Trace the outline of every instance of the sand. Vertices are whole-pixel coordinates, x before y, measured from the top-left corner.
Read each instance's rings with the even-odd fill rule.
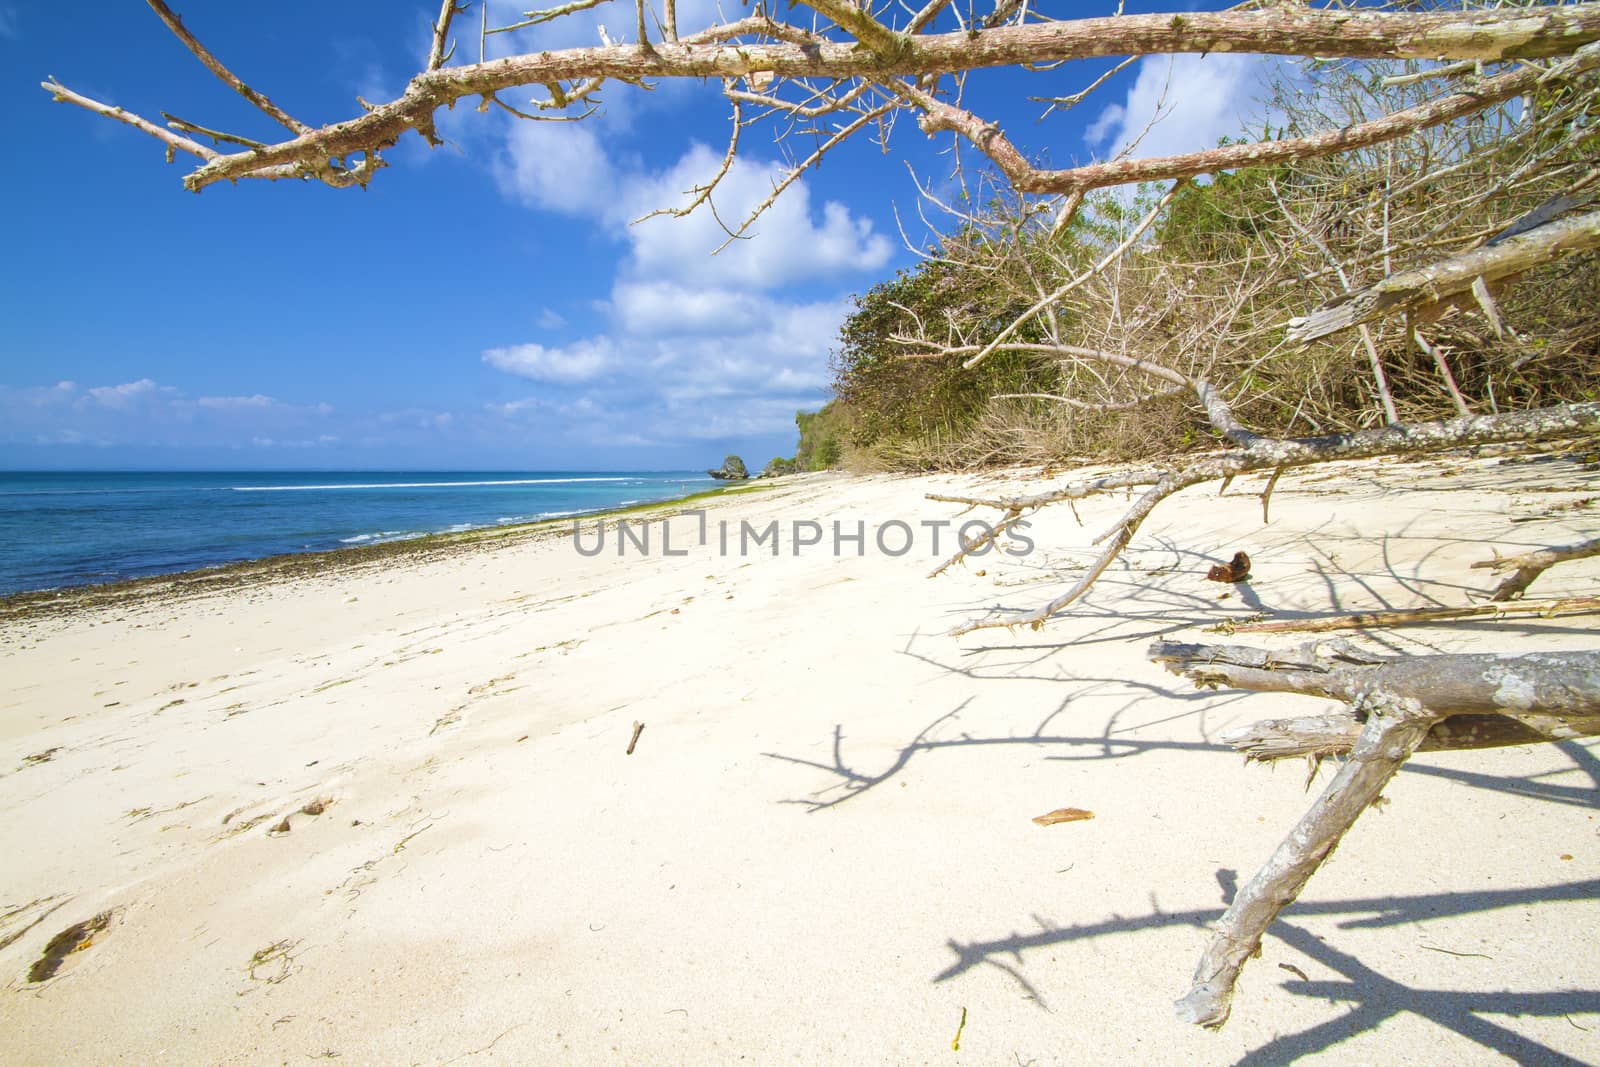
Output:
[[[1580,744],[1417,756],[1270,933],[1220,1034],[1184,1026],[1172,1012],[1227,891],[1252,873],[1308,804],[1303,766],[1248,767],[1216,738],[1231,725],[1330,707],[1302,696],[1197,692],[1144,658],[1149,641],[1256,614],[1467,604],[1495,581],[1470,562],[1600,531],[1596,476],[1569,459],[1451,458],[1417,463],[1367,462],[1284,475],[1263,526],[1257,479],[1193,488],[1161,508],[1086,600],[1043,630],[947,636],[949,627],[998,606],[1033,608],[1069,581],[1123,501],[1105,498],[1040,516],[1032,555],[978,559],[935,580],[925,521],[955,515],[924,493],[1043,486],[1039,477],[806,477],[710,507],[711,549],[695,546],[696,517],[671,518],[675,556],[634,552],[583,557],[562,534],[496,539],[464,552],[388,558],[267,581],[218,582],[165,596],[114,597],[0,620],[0,1062],[415,1063],[1172,1063],[1600,1062],[1600,751]],[[1394,629],[1379,640],[1401,651],[1595,647],[1596,617]],[[791,547],[791,522],[867,523],[866,553]],[[1600,560],[1554,569],[1529,595],[1593,592]],[[785,524],[782,553],[737,554],[737,522]],[[1249,585],[1225,589],[1202,576],[1242,547],[1255,559]],[[897,558],[877,551],[871,531],[895,518],[913,524],[915,549]],[[1069,806],[1094,818],[1040,827],[1032,817]],[[735,523],[732,554],[714,551],[717,522]]]

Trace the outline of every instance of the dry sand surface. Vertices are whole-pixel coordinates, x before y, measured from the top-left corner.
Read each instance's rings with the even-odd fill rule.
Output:
[[[637,554],[581,557],[566,536],[513,538],[452,555],[390,560],[172,598],[141,597],[0,621],[0,1060],[9,1063],[777,1063],[1443,1063],[1600,1062],[1600,750],[1579,744],[1417,756],[1273,930],[1220,1034],[1181,1025],[1172,1010],[1229,888],[1252,873],[1308,804],[1302,765],[1250,768],[1215,739],[1233,724],[1329,707],[1306,697],[1197,692],[1144,658],[1149,641],[1254,614],[1467,604],[1496,581],[1471,561],[1597,534],[1597,477],[1570,459],[1449,459],[1416,463],[1360,463],[1285,475],[1262,526],[1258,478],[1190,490],[1161,508],[1086,601],[1042,630],[946,636],[950,626],[997,606],[1036,607],[1075,576],[1120,497],[1041,515],[1031,556],[989,556],[930,582],[929,530],[898,559],[870,544],[879,523],[952,517],[924,492],[1042,485],[1038,478],[805,478],[715,503],[709,549],[695,545],[695,517],[672,518],[675,556]],[[1411,651],[1594,647],[1596,616],[1390,630],[1382,643]],[[738,556],[715,552],[717,521],[867,523],[866,555],[829,546]],[[1531,595],[1593,592],[1600,559],[1551,570]],[[1227,595],[1204,572],[1242,547],[1255,559],[1253,580]],[[1066,806],[1095,817],[1041,828],[1030,818]]]

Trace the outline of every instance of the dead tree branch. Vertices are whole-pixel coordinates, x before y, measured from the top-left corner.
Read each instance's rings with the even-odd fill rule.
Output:
[[[1600,612],[1600,597],[1574,597],[1551,600],[1482,604],[1459,608],[1431,608],[1357,613],[1309,619],[1289,619],[1237,624],[1227,623],[1218,628],[1220,632],[1232,634],[1242,633],[1324,632],[1419,624],[1426,624],[1475,618],[1492,620],[1501,618],[1530,616],[1544,618]],[[1490,566],[1497,560],[1472,564],[1476,567]]]
[[[188,31],[177,14],[172,11],[163,0],[146,0],[170,30],[216,77],[274,120],[296,134],[304,135],[312,132],[310,127],[284,112],[268,98],[250,87],[224,65]]]
[[[431,71],[443,66],[450,59],[454,52],[454,44],[447,46],[450,25],[455,15],[465,13],[466,7],[457,4],[456,0],[443,0],[440,14],[433,27],[433,40],[425,69]]]
[[[1255,437],[1239,451],[1204,456],[1174,470],[1137,473],[1137,482],[1124,477],[1083,482],[1029,498],[981,499],[929,495],[930,499],[991,506],[1007,513],[1029,511],[1057,500],[1076,499],[1111,488],[1139,484],[1150,486],[1094,544],[1107,543],[1082,577],[1065,592],[1035,611],[972,620],[950,631],[955,637],[979,629],[1027,625],[1036,628],[1087,591],[1120,553],[1149,513],[1166,498],[1195,484],[1267,469],[1290,468],[1337,460],[1369,458],[1380,455],[1417,454],[1475,444],[1508,443],[1600,433],[1600,401],[1498,415],[1471,416],[1440,422],[1390,426],[1351,433],[1292,439]]]
[[[1408,308],[1427,317],[1427,311],[1472,295],[1475,286],[1512,277],[1538,265],[1575,252],[1600,246],[1600,211],[1548,223],[1512,237],[1427,266],[1395,274],[1367,288],[1339,298],[1303,317],[1289,322],[1288,341],[1306,343]]]
[[[1233,145],[1175,156],[1113,161],[1063,170],[1038,170],[1028,165],[1014,146],[992,124],[962,120],[957,109],[947,108],[924,123],[924,130],[948,129],[963,135],[993,160],[1020,193],[1063,194],[1136,183],[1188,178],[1224,170],[1265,166],[1345,152],[1388,142],[1415,132],[1454,121],[1533,90],[1547,74],[1543,70],[1529,69],[1488,78],[1473,88],[1364,123],[1307,136]],[[1600,67],[1600,53],[1584,52],[1582,61],[1567,76]]]
[[[1284,692],[1321,697],[1353,705],[1376,691],[1424,703],[1439,717],[1458,714],[1522,714],[1536,708],[1542,714],[1558,718],[1600,716],[1600,652],[1540,652],[1521,655],[1485,654],[1390,656],[1371,653],[1342,640],[1322,638],[1289,650],[1270,650],[1244,646],[1158,641],[1149,646],[1148,657],[1203,688],[1231,687],[1258,692]]]
[[[1516,721],[1535,711],[1537,720],[1527,728],[1540,739],[1554,729],[1587,730],[1600,720],[1600,652],[1399,657],[1375,657],[1338,642],[1313,643],[1291,652],[1274,652],[1252,648],[1156,642],[1150,649],[1151,658],[1202,686],[1299,693],[1336,698],[1351,705],[1350,723],[1361,723],[1352,741],[1343,722],[1330,743],[1328,726],[1292,735],[1286,747],[1349,742],[1349,759],[1256,875],[1241,889],[1217,925],[1197,967],[1190,992],[1177,1002],[1178,1015],[1188,1021],[1215,1028],[1226,1021],[1238,975],[1249,958],[1258,953],[1262,936],[1413,752],[1430,740],[1442,720],[1468,715]],[[1458,740],[1504,735],[1505,724],[1458,723]],[[1259,731],[1275,746],[1271,728]]]
[[[1545,549],[1512,557],[1503,557],[1472,563],[1473,568],[1488,568],[1497,574],[1509,568],[1515,571],[1495,589],[1490,601],[1500,602],[1518,600],[1527,589],[1547,568],[1563,562],[1593,557],[1600,554],[1600,538],[1575,544]]]
[[[1577,717],[1559,718],[1528,713],[1516,716],[1468,714],[1450,716],[1434,724],[1416,751],[1449,751],[1490,748],[1578,739],[1600,735],[1600,717]],[[1247,757],[1247,761],[1272,762],[1286,758],[1340,756],[1349,753],[1365,723],[1349,712],[1299,718],[1264,720],[1220,734],[1219,739]]]
[[[371,161],[409,130],[436,144],[433,114],[466,96],[490,97],[512,87],[601,79],[639,83],[648,78],[721,78],[769,74],[780,78],[893,80],[996,67],[1142,54],[1229,52],[1358,59],[1417,58],[1495,62],[1567,57],[1600,39],[1600,3],[1462,12],[1371,11],[1304,8],[1138,15],[1009,24],[950,33],[907,33],[887,27],[862,10],[839,0],[819,0],[811,6],[857,38],[857,42],[819,40],[801,28],[758,16],[646,47],[633,44],[534,52],[468,65],[432,66],[416,74],[401,97],[345,121],[312,129],[289,116],[224,68],[159,0],[150,0],[159,15],[209,69],[297,136],[269,146],[210,158],[183,179],[190,191],[245,177],[314,177],[338,186],[352,184],[336,161],[362,154]],[[1037,171],[1018,191],[1056,192],[1267,162],[1246,152],[1239,159],[1211,158],[1191,170],[1140,169],[1140,161],[1099,165],[1133,170]],[[1469,103],[1461,93],[1431,105],[1439,116],[1492,106],[1494,93],[1516,94],[1530,87],[1514,79],[1543,76],[1531,69],[1488,79]],[[442,5],[433,48],[438,51],[447,13]],[[1566,77],[1587,68],[1571,60],[1558,68]],[[79,102],[47,83],[56,100]],[[1274,142],[1248,148],[1274,153]],[[583,0],[556,13],[593,5]]]

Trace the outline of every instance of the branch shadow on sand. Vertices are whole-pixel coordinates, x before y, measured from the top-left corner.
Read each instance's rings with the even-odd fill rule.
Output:
[[[1028,733],[980,736],[964,731],[952,736],[938,736],[941,727],[953,725],[975,700],[970,697],[933,719],[897,750],[895,757],[876,773],[856,766],[846,757],[844,723],[834,724],[830,762],[771,752],[761,753],[767,758],[824,772],[836,779],[807,797],[783,800],[778,803],[804,806],[810,814],[823,811],[857,798],[898,776],[917,755],[1002,746],[1062,748],[1044,758],[1057,761],[1124,759],[1155,751],[1230,752],[1227,746],[1205,739],[1190,741],[1140,739],[1115,732],[1120,711],[1111,715],[1103,732],[1093,735],[1056,732],[1051,728],[1073,698],[1067,697]],[[1215,694],[1200,691],[1177,695],[1163,687],[1120,679],[1076,678],[1086,687],[1077,695],[1091,695],[1098,687],[1114,685],[1180,701],[1208,701],[1208,707],[1179,713],[1178,718],[1219,707]],[[1136,695],[1129,697],[1130,707],[1141,699]],[[1240,698],[1223,698],[1222,704]],[[823,800],[825,794],[839,793]]]
[[[1286,1064],[1378,1027],[1401,1014],[1414,1014],[1518,1062],[1581,1064],[1577,1060],[1489,1019],[1489,1015],[1551,1017],[1600,1012],[1600,989],[1505,992],[1414,988],[1385,975],[1295,923],[1297,917],[1347,915],[1339,927],[1352,930],[1408,926],[1423,930],[1430,920],[1537,904],[1590,903],[1600,895],[1600,879],[1533,887],[1297,903],[1286,910],[1268,934],[1326,968],[1334,977],[1286,979],[1281,987],[1291,994],[1350,1005],[1347,1013],[1297,1032],[1279,1035],[1244,1056],[1241,1065]],[[969,698],[928,722],[879,770],[862,769],[847,756],[844,723],[834,725],[830,762],[768,752],[766,757],[823,772],[834,780],[809,796],[782,801],[818,813],[863,796],[903,772],[914,758],[991,746],[1051,747],[1050,760],[1130,759],[1155,751],[1228,752],[1201,730],[1201,740],[1149,740],[1117,734],[1115,714],[1100,734],[1078,735],[1052,728],[1069,703],[1066,699],[1026,734],[939,736],[941,729],[950,729],[975,698]],[[1163,912],[1152,897],[1150,914],[1060,927],[1034,915],[1035,932],[984,940],[947,940],[956,960],[932,979],[936,983],[952,980],[982,964],[1004,971],[1042,1010],[1051,1010],[1046,997],[1025,972],[1029,952],[1105,936],[1188,926],[1204,932],[1220,917],[1223,907]],[[1524,775],[1492,775],[1410,761],[1400,773],[1444,778],[1468,786],[1551,803],[1600,808],[1600,758],[1584,744],[1563,741],[1553,747],[1572,760],[1572,767]],[[1178,694],[1117,678],[1118,683],[1175,700],[1213,705],[1219,696],[1205,692]],[[1222,868],[1216,873],[1225,906],[1237,890],[1237,874]],[[1568,785],[1548,780],[1577,771],[1589,779],[1582,785]],[[1112,679],[1074,679],[1093,688]],[[1205,706],[1179,711],[1178,716],[1201,714]],[[1422,944],[1422,948],[1448,954],[1450,950]],[[1278,976],[1258,964],[1258,975]],[[1174,973],[1174,996],[1182,977]]]
[[[1402,1014],[1411,1013],[1521,1063],[1577,1065],[1584,1063],[1486,1018],[1495,1015],[1549,1017],[1600,1012],[1600,990],[1562,990],[1486,993],[1474,991],[1415,988],[1386,976],[1292,922],[1298,916],[1352,916],[1339,926],[1346,929],[1417,925],[1441,918],[1539,904],[1591,902],[1600,892],[1600,878],[1570,883],[1502,890],[1298,903],[1290,906],[1270,928],[1268,934],[1334,973],[1336,978],[1285,980],[1281,988],[1292,994],[1350,1005],[1347,1013],[1297,1032],[1279,1035],[1239,1059],[1241,1065],[1279,1065],[1331,1047]],[[1223,913],[1220,907],[1173,912],[1156,909],[1144,916],[1061,927],[1037,919],[1038,932],[980,941],[947,941],[956,960],[932,980],[949,981],[981,965],[992,966],[1011,976],[1030,999],[1048,1010],[1047,1003],[1022,971],[1025,953],[1105,936],[1187,926],[1206,931]],[[1237,873],[1223,868],[1216,872],[1226,906],[1237,889]],[[1180,992],[1175,974],[1173,993]]]

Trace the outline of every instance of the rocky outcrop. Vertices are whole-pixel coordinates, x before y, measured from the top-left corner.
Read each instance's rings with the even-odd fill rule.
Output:
[[[741,458],[736,455],[728,455],[720,469],[707,470],[708,474],[715,479],[727,481],[737,481],[748,480],[749,474]]]

